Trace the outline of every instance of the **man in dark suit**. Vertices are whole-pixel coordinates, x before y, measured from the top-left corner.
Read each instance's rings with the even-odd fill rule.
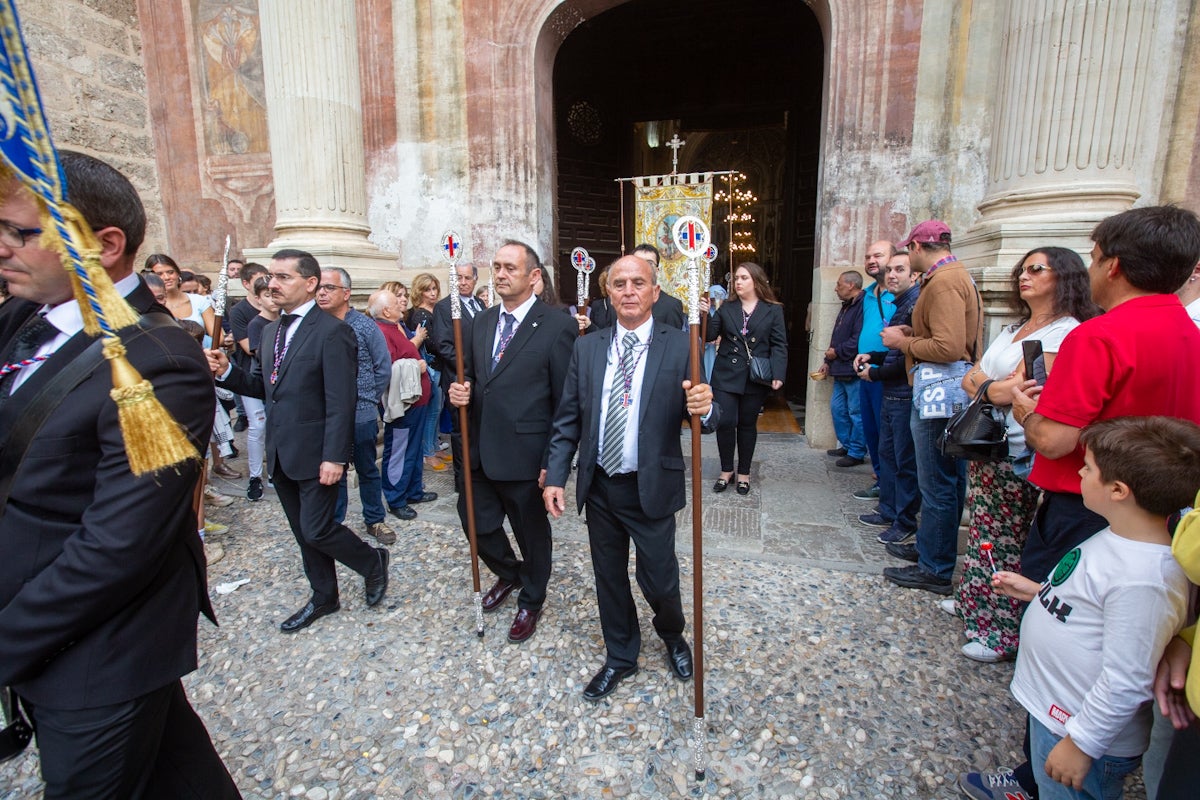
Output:
[[[274,254],[270,267],[270,289],[282,312],[280,319],[265,325],[258,354],[249,373],[230,363],[222,351],[206,351],[214,373],[225,387],[247,396],[263,398],[267,416],[266,442],[268,470],[301,552],[305,572],[313,592],[308,603],[280,625],[283,632],[295,632],[340,609],[335,560],[364,576],[366,604],[371,608],[383,599],[388,583],[388,550],[371,547],[345,526],[334,521],[339,481],[351,456],[356,403],[357,343],[351,328],[315,305],[321,270],[315,258],[304,251],[285,249]]]
[[[685,473],[680,441],[680,419],[691,413],[701,414],[709,431],[721,414],[708,385],[689,383],[689,334],[652,319],[652,307],[660,291],[653,269],[641,257],[627,256],[614,263],[608,274],[609,293],[618,318],[611,335],[581,337],[575,346],[562,399],[555,416],[543,499],[546,510],[556,518],[564,511],[563,490],[578,446],[577,510],[585,505],[601,623],[607,650],[606,663],[584,690],[584,697],[595,701],[610,694],[622,679],[636,673],[641,636],[628,578],[629,543],[632,538],[637,554],[637,581],[654,613],[654,627],[666,644],[668,662],[677,679],[686,680],[692,676],[692,653],[683,637],[684,623],[675,550],[675,512],[685,506]]]
[[[533,280],[542,268],[536,252],[521,242],[507,241],[498,250],[493,263],[494,284],[502,303],[482,311],[475,323],[466,355],[465,384],[451,383],[448,393],[452,405],[469,407],[470,459],[478,549],[481,558],[499,579],[483,599],[484,611],[494,611],[519,586],[518,610],[509,632],[509,641],[522,642],[534,633],[545,599],[551,567],[551,529],[541,496],[551,422],[561,393],[578,328],[575,320],[540,301],[533,293]],[[502,527],[507,515],[524,560],[518,561]],[[467,522],[465,494],[460,494],[458,508],[465,530]]]
[[[433,346],[443,366],[440,376],[440,391],[447,393],[450,384],[456,380],[456,354],[451,306],[451,299],[448,295],[434,306],[432,335]],[[472,322],[475,316],[483,310],[483,305],[473,296],[478,278],[478,268],[474,263],[459,267],[457,284],[461,305],[461,335],[464,346],[471,341]],[[450,440],[454,474],[455,490],[462,493],[462,445],[458,414],[451,415],[452,425]]]
[[[191,500],[203,463],[199,458],[152,474],[133,476],[125,450],[108,366],[98,359],[34,434],[20,468],[3,476],[12,481],[0,521],[0,684],[13,686],[36,729],[46,798],[111,797],[241,797],[181,687],[180,677],[196,669],[197,618],[200,611],[214,619],[206,588],[205,561]],[[119,291],[143,317],[143,329],[123,334],[128,360],[152,386],[159,401],[184,428],[199,453],[207,448],[215,410],[212,382],[201,350],[160,305],[134,272],[134,259],[145,232],[145,214],[135,189],[117,170],[89,156],[64,151],[61,155],[69,197],[98,235],[101,262]],[[12,447],[42,391],[92,345],[59,255],[39,242],[39,211],[31,196],[14,182],[5,187],[0,208],[0,271],[13,297],[0,310],[0,356],[6,364],[32,362],[0,379],[0,447]]]

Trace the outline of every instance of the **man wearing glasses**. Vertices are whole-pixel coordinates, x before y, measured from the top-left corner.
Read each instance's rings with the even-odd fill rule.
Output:
[[[382,544],[389,545],[395,542],[396,534],[385,522],[380,471],[376,463],[380,400],[388,386],[391,362],[386,342],[376,322],[350,306],[352,280],[345,269],[334,267],[323,270],[316,297],[317,307],[348,324],[354,332],[357,342],[357,398],[354,427],[353,455],[355,468],[358,475],[359,491],[367,533]],[[334,518],[338,524],[344,521],[347,509],[347,479],[344,473],[338,485],[338,497]]]
[[[365,603],[370,608],[381,602],[388,586],[388,550],[370,546],[334,518],[338,486],[350,457],[355,421],[357,345],[353,331],[340,320],[316,307],[317,286],[322,283],[320,265],[310,253],[286,248],[275,254],[270,265],[270,292],[283,312],[279,320],[266,324],[258,356],[248,373],[230,362],[221,350],[206,351],[212,372],[223,385],[240,394],[263,398],[267,416],[267,462],[276,490],[298,544],[312,592],[309,602],[281,624],[281,631],[291,634],[340,609],[335,560],[365,577]]]

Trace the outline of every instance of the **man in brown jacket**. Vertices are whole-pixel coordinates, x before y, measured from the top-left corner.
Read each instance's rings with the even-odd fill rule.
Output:
[[[973,279],[951,252],[951,230],[940,220],[928,220],[916,226],[900,247],[908,247],[913,270],[925,273],[920,296],[913,312],[911,329],[906,326],[886,327],[881,334],[884,345],[904,351],[910,373],[916,363],[975,362],[982,349],[981,303]],[[958,529],[964,506],[967,480],[965,462],[942,456],[936,445],[948,421],[944,418],[921,419],[915,404],[911,419],[922,508],[915,544],[887,544],[888,553],[916,564],[884,569],[884,576],[896,585],[949,595],[957,551]]]

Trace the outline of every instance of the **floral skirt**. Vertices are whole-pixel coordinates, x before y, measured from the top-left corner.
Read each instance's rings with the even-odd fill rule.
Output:
[[[967,638],[976,641],[1006,657],[1013,657],[1017,652],[1022,604],[1017,600],[994,593],[991,587],[992,565],[980,547],[982,542],[990,542],[992,559],[997,570],[1019,571],[1021,553],[1034,518],[1040,490],[1015,474],[1009,462],[990,463],[970,462],[966,503],[969,515],[969,535],[963,570],[956,592],[956,607],[964,622],[964,631]]]

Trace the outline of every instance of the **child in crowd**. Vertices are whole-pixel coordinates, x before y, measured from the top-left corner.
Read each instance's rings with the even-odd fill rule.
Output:
[[[1108,526],[1065,555],[1042,586],[1013,572],[1001,571],[993,576],[993,587],[1001,593],[1030,603],[1021,623],[1021,645],[1011,692],[1030,714],[1031,754],[1041,800],[1076,798],[1107,800],[1121,797],[1125,776],[1137,767],[1149,741],[1153,677],[1167,642],[1183,627],[1190,584],[1172,555],[1167,519],[1189,504],[1200,487],[1200,425],[1168,417],[1124,417],[1097,422],[1084,431],[1080,440],[1086,448],[1080,488],[1085,506],[1108,520]]]

